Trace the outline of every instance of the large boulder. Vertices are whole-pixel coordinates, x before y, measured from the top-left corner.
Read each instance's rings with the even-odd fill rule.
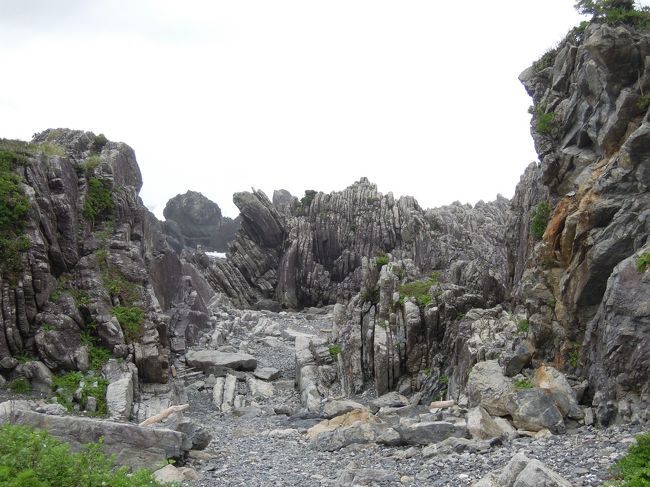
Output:
[[[139,468],[147,468],[164,463],[169,459],[181,459],[184,455],[182,447],[182,433],[168,429],[140,427],[136,425],[76,416],[59,416],[35,412],[21,407],[14,401],[8,401],[0,404],[0,424],[6,423],[19,424],[47,430],[53,436],[71,445],[73,450],[79,450],[83,445],[103,439],[102,450],[108,454],[115,454],[116,464]]]
[[[514,388],[511,380],[504,375],[502,369],[497,360],[490,360],[477,363],[471,370],[467,384],[467,393],[470,407],[481,406],[488,412],[493,415],[500,416],[505,416],[510,414],[507,407],[507,398]]]
[[[466,417],[468,430],[472,438],[482,440],[496,438],[508,438],[515,435],[516,431],[505,418],[492,418],[482,406],[478,406],[469,410]]]
[[[533,431],[539,431],[543,429],[547,429],[554,433],[564,433],[566,429],[564,423],[562,414],[555,404],[554,397],[551,393],[544,389],[532,388],[534,389],[524,389],[518,390],[510,394],[507,398],[506,405],[508,413],[512,416],[512,420],[516,428]]]
[[[499,472],[493,472],[484,477],[475,484],[475,487],[569,487],[573,485],[557,473],[547,467],[539,460],[527,458],[523,453],[517,453],[503,469]]]
[[[563,416],[578,420],[584,419],[584,413],[577,402],[574,391],[569,384],[565,376],[552,366],[542,365],[535,372],[533,379],[533,384],[537,387],[544,389],[551,394],[556,405]]]
[[[214,371],[218,371],[227,368],[235,370],[248,371],[254,371],[257,366],[257,360],[253,356],[242,353],[234,353],[222,352],[211,350],[203,350],[199,351],[188,351],[186,354],[186,361],[189,366],[197,368],[207,373]]]

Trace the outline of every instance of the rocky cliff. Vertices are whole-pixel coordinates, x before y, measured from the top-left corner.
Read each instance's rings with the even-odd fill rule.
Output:
[[[3,140],[0,144],[3,166],[3,181],[10,181],[12,192],[3,193],[2,210],[3,226],[14,229],[2,239],[3,260],[0,275],[0,372],[11,381],[29,380],[44,393],[51,392],[55,373],[70,371],[96,371],[110,358],[121,361],[123,372],[137,382],[166,383],[170,376],[170,339],[175,339],[178,322],[183,329],[203,326],[208,320],[204,303],[214,295],[207,285],[201,287],[199,274],[182,262],[167,244],[155,217],[146,210],[138,196],[142,181],[133,150],[123,143],[116,143],[90,133],[61,129],[37,133],[30,143]],[[191,317],[179,318],[186,307],[195,312]],[[132,394],[138,392],[133,383],[128,384]]]

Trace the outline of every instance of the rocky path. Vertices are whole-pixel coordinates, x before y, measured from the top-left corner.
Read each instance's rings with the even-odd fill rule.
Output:
[[[207,449],[192,456],[189,462],[203,477],[195,486],[311,486],[350,485],[413,486],[469,486],[488,473],[506,465],[515,453],[522,452],[541,461],[577,486],[597,486],[610,479],[609,468],[627,449],[640,429],[634,426],[616,427],[601,430],[590,427],[582,427],[564,435],[539,438],[521,437],[483,451],[463,450],[462,445],[455,448],[459,451],[433,452],[425,447],[386,447],[373,444],[351,445],[334,452],[319,451],[311,447],[305,434],[307,429],[322,420],[301,411],[298,393],[292,388],[295,377],[293,347],[293,337],[299,333],[316,334],[329,328],[329,316],[313,314],[277,314],[266,312],[245,312],[238,319],[239,326],[234,327],[226,345],[240,352],[256,356],[259,365],[280,369],[280,377],[271,382],[274,386],[273,397],[247,396],[246,404],[232,413],[219,412],[213,402],[212,390],[205,385],[205,376],[195,377],[186,384],[190,406],[188,416],[209,430],[213,438]],[[245,390],[245,373],[238,373],[238,391]]]

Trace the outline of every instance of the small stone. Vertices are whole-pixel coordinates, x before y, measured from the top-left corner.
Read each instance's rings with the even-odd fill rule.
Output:
[[[97,411],[97,400],[93,396],[89,396],[86,401],[86,403],[85,408],[87,412],[89,412],[93,413]]]

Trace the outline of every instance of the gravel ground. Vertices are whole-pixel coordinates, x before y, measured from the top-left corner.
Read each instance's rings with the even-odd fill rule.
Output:
[[[256,357],[261,365],[281,369],[285,387],[276,397],[261,403],[262,415],[237,417],[216,412],[211,402],[210,390],[198,391],[188,388],[191,407],[188,415],[209,430],[214,437],[206,452],[215,456],[208,460],[190,459],[189,465],[201,473],[203,480],[195,483],[196,486],[324,486],[335,485],[342,472],[349,467],[372,470],[392,474],[392,480],[371,481],[366,485],[435,486],[468,486],[489,472],[505,466],[515,453],[522,450],[528,457],[538,459],[578,486],[597,486],[609,479],[609,467],[627,451],[635,435],[642,432],[641,427],[631,425],[600,429],[583,427],[564,435],[537,439],[522,437],[495,447],[488,452],[439,455],[424,459],[422,447],[387,447],[375,445],[353,445],[334,452],[322,452],[311,449],[304,435],[305,431],[320,420],[301,418],[299,414],[290,417],[272,414],[272,408],[285,404],[295,411],[299,406],[299,397],[292,388],[286,388],[286,382],[295,378],[292,339],[283,330],[274,337],[256,336],[240,328],[228,341]],[[304,333],[317,333],[328,328],[331,322],[327,316],[307,316],[303,314],[264,314],[259,319],[267,319],[279,325],[275,329],[289,329]]]
[[[295,377],[292,333],[326,334],[332,320],[324,314],[245,312],[237,315],[237,323],[228,339],[228,345],[256,356],[260,366],[271,366],[280,369],[283,375],[275,382],[277,392],[273,398],[256,401],[258,408],[248,408],[243,416],[219,413],[213,405],[211,388],[200,390],[190,384],[206,377],[200,376],[189,380],[187,390],[190,406],[186,415],[208,430],[213,439],[200,458],[191,457],[187,464],[200,473],[202,480],[187,484],[195,487],[260,486],[289,486],[316,487],[337,485],[337,480],[347,468],[368,469],[369,477],[389,479],[369,481],[363,485],[392,486],[468,486],[488,473],[505,466],[515,453],[521,451],[529,457],[538,459],[565,477],[575,486],[599,486],[610,478],[609,467],[627,451],[635,435],[643,432],[640,426],[627,425],[601,429],[583,427],[563,435],[537,439],[521,437],[481,453],[457,453],[424,458],[422,447],[387,447],[375,445],[352,445],[335,452],[323,452],[311,449],[304,433],[320,420],[295,414],[291,416],[274,414],[274,410],[282,407],[289,412],[299,412],[300,406],[299,397],[292,385]],[[274,330],[271,335],[254,330],[263,320]],[[0,402],[15,396],[0,388]],[[354,398],[366,402],[367,398]]]

